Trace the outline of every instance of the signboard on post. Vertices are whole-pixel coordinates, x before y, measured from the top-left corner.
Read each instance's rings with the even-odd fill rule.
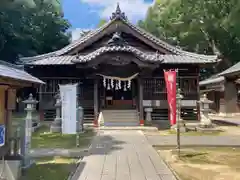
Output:
[[[60,92],[62,104],[62,133],[65,134],[76,134],[76,126],[77,116],[76,112],[77,102],[77,84],[67,84],[65,85],[59,85],[60,87]]]
[[[4,146],[5,144],[5,126],[4,125],[0,125],[0,147]]]

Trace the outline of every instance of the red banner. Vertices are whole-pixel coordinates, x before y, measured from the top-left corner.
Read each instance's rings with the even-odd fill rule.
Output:
[[[175,70],[170,70],[168,71],[164,71],[165,82],[167,91],[167,98],[169,106],[169,118],[171,125],[177,124],[176,123],[176,75],[177,75]]]

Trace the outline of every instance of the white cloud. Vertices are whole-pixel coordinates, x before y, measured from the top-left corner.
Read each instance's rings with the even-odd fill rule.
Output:
[[[134,21],[135,22],[140,19],[144,18],[148,9],[153,3],[145,2],[143,1],[145,0],[80,0],[84,3],[87,3],[93,7],[94,8],[98,8],[100,17],[105,18],[109,18],[111,15],[115,10],[118,2],[120,3],[120,7],[123,12],[125,12],[126,15],[130,21]]]
[[[85,32],[91,31],[91,29],[87,29],[75,28],[77,29],[72,29],[71,32],[71,41],[74,41],[80,38],[80,36],[81,38],[84,33]]]

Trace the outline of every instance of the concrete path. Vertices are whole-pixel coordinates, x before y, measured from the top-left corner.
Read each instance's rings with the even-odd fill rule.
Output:
[[[30,156],[34,158],[43,157],[59,156],[68,157],[81,157],[86,155],[87,153],[88,155],[88,151],[87,147],[86,149],[75,148],[77,149],[71,149],[55,148],[37,148],[39,149],[34,149],[30,150]]]
[[[162,160],[157,153],[147,141],[144,135],[139,131],[100,131],[99,135],[94,138],[93,144],[90,150],[89,155],[84,157],[79,166],[75,174],[73,175],[72,180],[176,180],[173,174]]]
[[[214,115],[210,115],[210,119],[211,118],[213,122],[227,124],[231,125],[240,126],[240,117],[239,115],[233,116],[222,116]]]
[[[210,146],[240,146],[240,136],[221,136],[223,135],[215,136],[211,135],[207,136],[188,136],[184,135],[180,137],[181,141],[181,145],[189,145]],[[163,136],[157,135],[146,135],[146,137],[149,143],[152,145],[169,146],[176,145],[177,141],[177,139],[176,135],[166,135],[168,136],[161,135]]]

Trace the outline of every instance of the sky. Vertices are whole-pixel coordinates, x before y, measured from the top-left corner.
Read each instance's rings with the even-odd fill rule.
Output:
[[[87,29],[92,29],[96,28],[101,18],[102,19],[109,19],[109,18],[114,11],[115,11],[117,3],[119,2],[121,10],[126,14],[128,18],[132,23],[136,23],[139,20],[144,18],[146,14],[148,7],[152,5],[154,0],[62,0],[62,4],[65,18],[68,19],[72,26],[72,29],[80,30]]]

